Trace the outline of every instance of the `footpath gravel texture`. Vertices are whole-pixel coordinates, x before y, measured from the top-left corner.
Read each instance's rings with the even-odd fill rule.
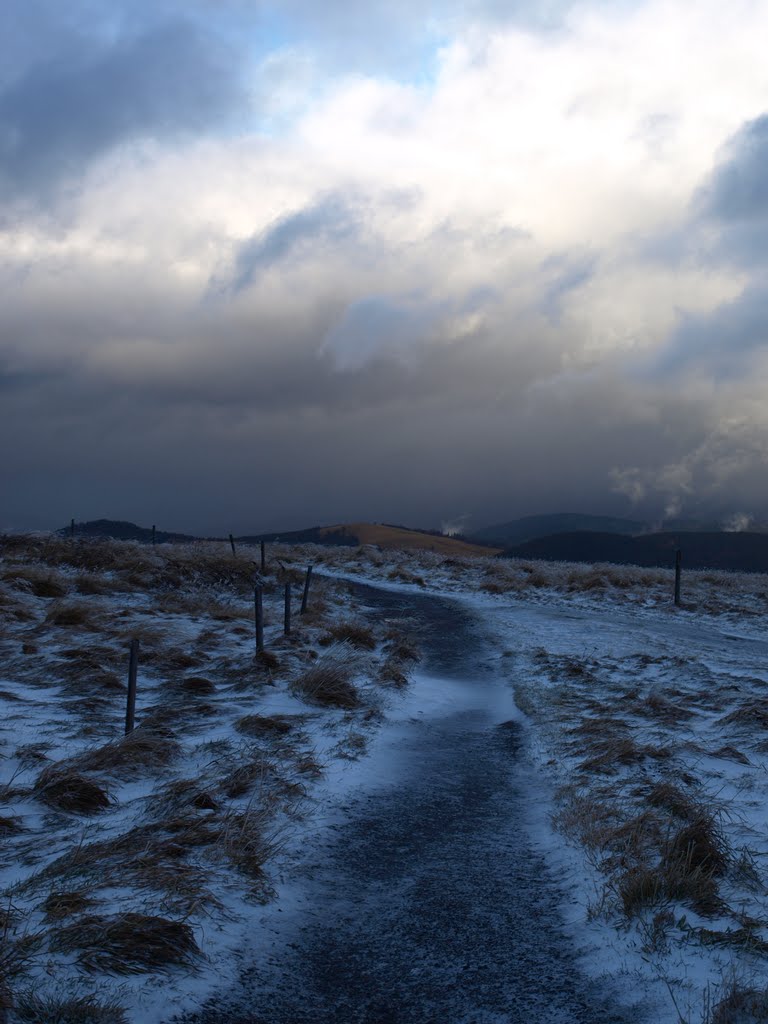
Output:
[[[347,797],[336,818],[307,848],[293,879],[301,894],[301,913],[271,914],[267,934],[254,941],[254,957],[236,989],[213,999],[198,1014],[177,1018],[180,1024],[534,1024],[638,1024],[644,1019],[640,1009],[620,1009],[607,991],[581,974],[572,944],[564,933],[558,908],[567,895],[558,890],[540,853],[532,847],[523,819],[530,789],[518,769],[525,735],[517,721],[499,722],[487,705],[489,689],[506,685],[492,675],[493,654],[471,618],[451,601],[359,588],[357,597],[371,615],[408,619],[419,636],[427,674],[477,681],[477,705],[411,724],[397,745],[400,769],[393,784]]]

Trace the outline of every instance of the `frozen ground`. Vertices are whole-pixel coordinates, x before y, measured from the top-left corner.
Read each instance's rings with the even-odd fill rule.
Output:
[[[765,577],[687,573],[682,611],[671,608],[668,572],[528,564],[358,550],[284,549],[266,581],[273,663],[253,662],[249,567],[219,552],[76,547],[59,541],[5,547],[2,562],[4,736],[3,876],[7,905],[2,973],[17,1005],[9,1020],[155,1024],[251,985],[267,1009],[232,1021],[331,1020],[341,987],[349,990],[348,1021],[642,1020],[719,1024],[765,1020],[768,703],[762,625],[768,606]],[[440,627],[441,645],[419,638],[431,663],[405,689],[419,614],[380,611],[360,623],[361,597],[347,590],[341,576],[371,581],[399,594],[452,595],[464,611]],[[279,599],[285,573],[297,582],[307,559],[322,565],[316,608],[289,639],[279,635]],[[142,635],[140,745],[120,741],[126,639]],[[328,704],[304,684],[317,664],[338,668],[347,683]],[[146,922],[157,940],[154,959],[135,949]],[[551,965],[562,980],[545,1018],[534,1000],[552,992]],[[449,1010],[444,985],[460,969],[466,980]],[[465,613],[475,617],[483,643],[463,641]],[[411,1013],[426,991],[432,1017]],[[290,995],[276,981],[286,969],[296,981]],[[70,1017],[48,1012],[69,1001]]]
[[[263,912],[240,983],[210,1000],[202,1013],[182,1018],[189,1023],[316,1024],[402,1024],[417,1021],[427,1024],[611,1024],[648,1019],[648,1007],[631,1007],[639,998],[611,978],[589,979],[580,968],[576,951],[563,929],[562,906],[569,897],[548,867],[545,851],[531,842],[529,823],[530,780],[523,751],[526,740],[509,687],[500,679],[498,657],[476,616],[451,600],[362,589],[353,596],[379,617],[409,617],[426,657],[404,700],[392,711],[350,787],[329,799],[333,819],[305,837],[292,865],[288,894]]]

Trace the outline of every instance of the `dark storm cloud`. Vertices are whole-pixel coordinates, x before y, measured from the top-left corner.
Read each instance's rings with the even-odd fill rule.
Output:
[[[279,219],[268,228],[240,245],[235,256],[231,291],[238,292],[250,286],[260,273],[289,258],[293,260],[300,259],[302,251],[311,251],[316,257],[319,248],[337,246],[353,239],[358,233],[359,215],[348,200],[336,193],[319,199],[314,203]]]
[[[768,113],[746,123],[726,147],[724,160],[713,174],[711,180],[703,190],[702,198],[705,209],[712,215],[727,221],[736,221],[756,218],[763,219],[768,218],[768,176],[765,171],[768,164]]]
[[[712,252],[716,258],[741,265],[747,269],[768,262],[768,147],[768,114],[746,123],[724,147],[718,164],[708,180],[698,192],[694,205],[694,216],[706,225],[715,227],[718,233]]]
[[[715,375],[718,380],[743,378],[749,371],[750,361],[755,355],[768,351],[768,288],[761,284],[753,284],[744,290],[735,300],[728,302],[705,314],[685,314],[680,325],[670,337],[661,361],[661,368],[675,372],[695,369]]]
[[[665,254],[670,258],[693,257],[712,266],[733,266],[748,276],[748,282],[737,297],[704,314],[681,313],[681,321],[654,362],[654,372],[687,372],[692,369],[713,375],[718,379],[736,379],[748,375],[756,357],[768,350],[768,289],[763,276],[768,257],[768,159],[768,114],[746,123],[724,146],[714,170],[698,190],[693,202],[690,219],[678,233],[679,248],[670,247]]]
[[[539,308],[554,322],[558,322],[561,316],[564,303],[570,294],[576,291],[593,277],[596,271],[598,257],[594,254],[574,252],[556,254],[547,258],[540,269],[549,280],[544,289]]]
[[[81,177],[91,161],[117,145],[139,138],[170,140],[182,135],[221,129],[244,102],[245,95],[240,66],[230,48],[190,20],[174,19],[131,34],[81,36],[73,31],[66,39],[67,45],[41,59],[39,51],[28,55],[28,64],[0,90],[0,188],[5,199],[46,196],[61,183]],[[40,49],[51,50],[45,40]]]

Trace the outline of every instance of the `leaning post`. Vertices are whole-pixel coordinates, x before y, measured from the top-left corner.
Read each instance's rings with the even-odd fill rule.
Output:
[[[255,623],[256,653],[261,653],[264,649],[264,643],[263,628],[264,624],[263,617],[263,589],[261,585],[257,585],[254,590],[254,609]]]
[[[677,549],[675,559],[675,573],[674,596],[674,605],[678,608],[681,604],[681,571],[682,553],[680,549]]]
[[[137,677],[139,642],[135,637],[130,644],[128,687],[125,727],[125,735],[127,736],[133,731],[135,722],[135,711],[137,684]]]
[[[300,614],[304,615],[307,610],[308,599],[310,584],[313,568],[310,564],[307,568],[301,604],[300,610]]]

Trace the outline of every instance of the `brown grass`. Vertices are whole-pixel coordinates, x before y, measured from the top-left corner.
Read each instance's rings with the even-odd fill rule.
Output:
[[[230,771],[221,781],[221,787],[226,796],[232,799],[236,799],[249,793],[257,783],[267,784],[275,775],[273,766],[263,758],[253,758]]]
[[[81,814],[94,814],[105,810],[111,805],[107,791],[100,785],[76,772],[55,764],[43,770],[34,785],[34,794],[46,804],[58,810]]]
[[[664,760],[670,758],[672,753],[668,747],[662,747],[647,745],[638,745],[630,738],[620,738],[599,743],[594,745],[594,753],[578,764],[579,771],[592,772],[611,773],[616,771],[619,766],[637,765],[648,759]]]
[[[59,598],[65,596],[68,590],[67,580],[57,574],[45,569],[32,566],[16,566],[3,572],[3,581],[14,587],[28,592],[38,597],[49,598]]]
[[[179,751],[179,743],[165,731],[155,731],[139,725],[129,736],[83,753],[69,760],[69,764],[81,770],[110,775],[126,775],[164,767],[170,764]]]
[[[341,663],[320,663],[307,670],[292,683],[292,687],[303,699],[319,705],[347,709],[359,708],[361,702],[358,689],[351,681],[351,669]]]
[[[94,615],[96,610],[83,603],[67,602],[56,602],[49,610],[46,616],[46,624],[55,626],[93,630],[98,628]]]
[[[335,642],[346,643],[355,648],[369,650],[374,650],[378,644],[371,629],[360,623],[351,621],[334,624],[329,628],[327,634],[320,638],[320,645],[327,646]]]
[[[242,734],[259,737],[264,736],[279,736],[288,734],[293,728],[294,723],[291,719],[277,715],[272,716],[253,714],[240,718],[235,724],[236,730]]]
[[[229,862],[248,877],[263,882],[265,876],[264,867],[266,862],[274,853],[277,847],[275,839],[269,836],[266,831],[269,820],[269,811],[263,807],[253,804],[244,810],[228,814],[223,822],[221,850]]]
[[[66,953],[74,953],[78,964],[88,970],[119,974],[130,974],[165,971],[174,966],[193,967],[200,953],[191,928],[185,923],[137,913],[127,913],[111,917],[88,915],[69,925],[53,930],[51,938],[52,949]]]
[[[722,722],[740,724],[761,729],[768,729],[768,699],[750,701],[744,702],[735,710],[722,718]]]
[[[52,892],[43,903],[41,908],[44,912],[47,921],[56,922],[85,911],[97,901],[79,891],[62,891],[60,892]]]
[[[732,979],[728,985],[725,993],[713,1008],[707,1014],[705,1024],[765,1024],[768,1020],[768,988],[759,989],[749,986],[742,986],[736,979]]]
[[[14,1000],[14,1024],[129,1024],[125,1012],[116,1002],[100,1000],[91,995],[73,998],[41,995],[32,990],[15,995]]]
[[[321,530],[322,534],[329,533],[341,530],[356,538],[361,545],[375,545],[381,548],[390,549],[417,550],[433,551],[445,556],[486,556],[496,554],[502,549],[477,545],[446,536],[427,534],[402,528],[370,523],[355,523],[338,526],[330,526]]]
[[[195,695],[209,695],[216,692],[216,685],[210,680],[204,677],[196,676],[192,676],[184,679],[179,683],[179,688],[185,692]]]

